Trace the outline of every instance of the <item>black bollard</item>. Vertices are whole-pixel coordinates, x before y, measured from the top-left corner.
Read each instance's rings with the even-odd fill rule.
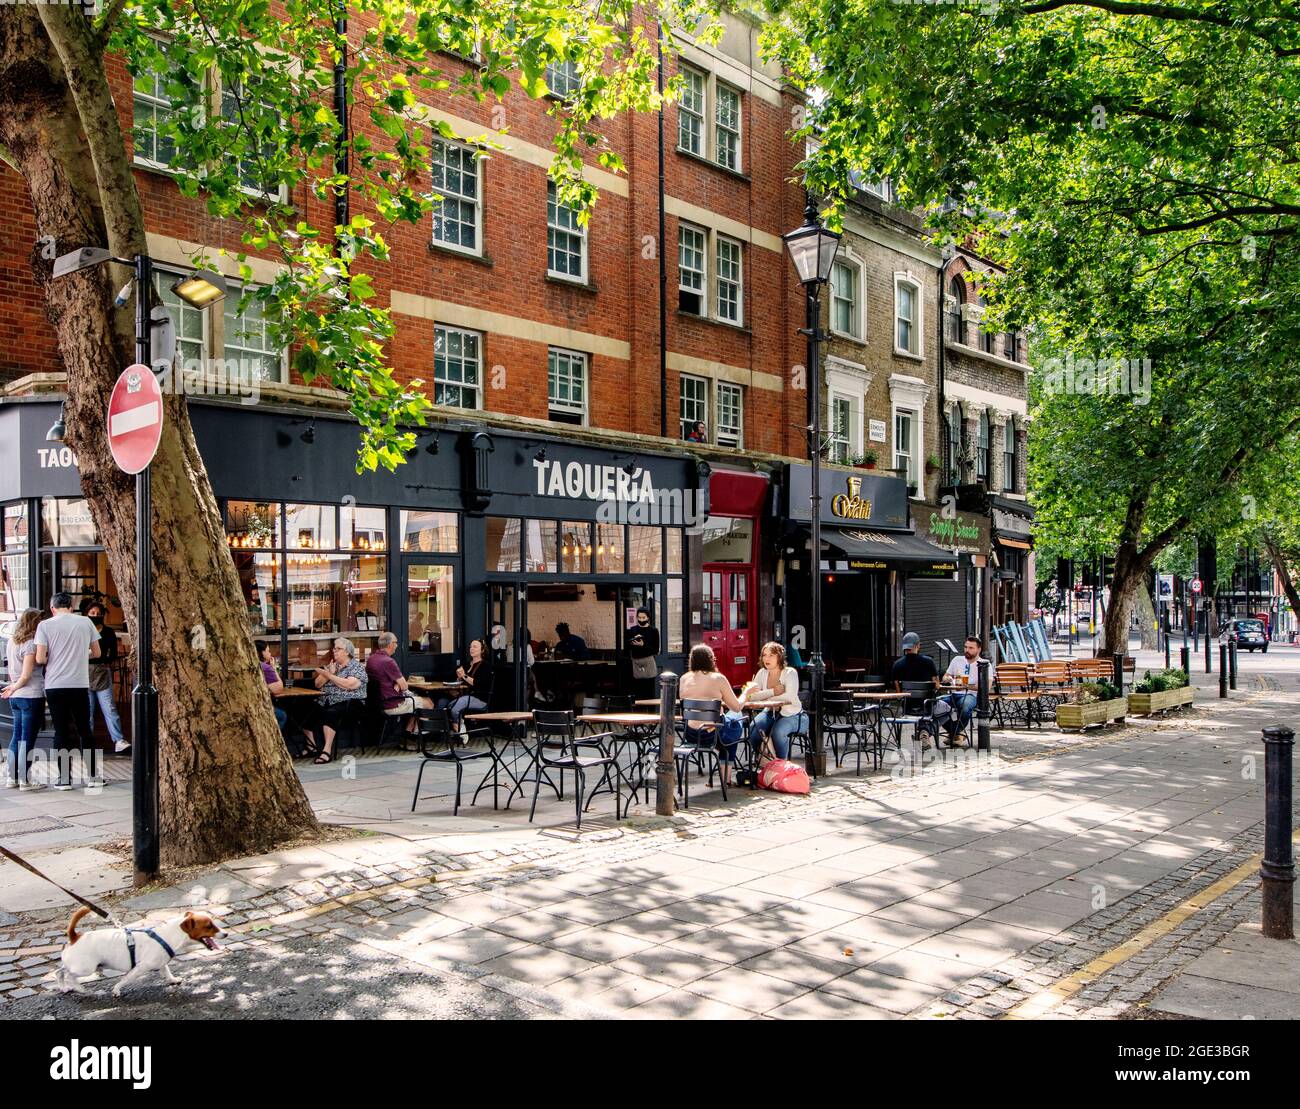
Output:
[[[1171,666],[1171,649],[1170,638],[1167,631],[1164,638],[1165,669],[1169,669]]]
[[[1180,664],[1183,671],[1190,676],[1190,652],[1188,646],[1183,646],[1180,650]]]
[[[1115,653],[1113,656],[1113,665],[1114,675],[1112,684],[1116,686],[1121,696],[1124,694],[1124,670],[1125,656],[1121,653]]]
[[[1265,848],[1261,871],[1262,905],[1262,932],[1265,937],[1287,940],[1294,939],[1294,910],[1293,895],[1295,876],[1292,832],[1293,764],[1294,730],[1284,726],[1274,726],[1263,729],[1265,748]]]
[[[1229,683],[1230,689],[1237,690],[1237,680],[1238,652],[1237,641],[1234,639],[1229,642]]]
[[[1219,649],[1219,698],[1226,698],[1228,694],[1228,672],[1227,653],[1228,649],[1226,644],[1220,644]]]
[[[1212,667],[1212,646],[1209,634],[1208,629],[1204,638],[1205,662],[1205,673],[1209,674],[1213,672]]]
[[[977,748],[982,751],[991,751],[990,730],[989,671],[989,661],[982,660],[978,663],[977,690]]]
[[[662,816],[673,816],[675,809],[675,795],[676,791],[674,747],[675,735],[675,713],[679,680],[677,675],[669,671],[664,671],[659,675],[660,699],[660,738],[658,760],[656,768],[656,814]]]

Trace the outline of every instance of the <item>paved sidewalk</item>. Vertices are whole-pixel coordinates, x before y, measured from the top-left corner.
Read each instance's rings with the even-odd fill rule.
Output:
[[[1250,879],[1236,880],[1202,910],[1181,908],[1248,866],[1261,834],[1262,783],[1245,770],[1261,753],[1259,727],[1294,714],[1300,699],[1300,655],[1270,652],[1229,704],[1208,701],[1189,718],[1147,721],[1063,741],[1051,731],[1008,738],[998,760],[929,767],[921,778],[837,776],[819,784],[811,798],[745,795],[726,805],[704,792],[671,821],[641,814],[617,825],[607,816],[574,834],[566,806],[550,801],[551,827],[521,828],[489,810],[411,822],[377,783],[367,804],[388,804],[400,832],[235,860],[184,884],[122,902],[133,917],[200,903],[221,913],[234,932],[221,957],[187,956],[187,985],[171,992],[151,987],[134,999],[68,998],[37,991],[59,947],[64,910],[50,910],[50,924],[0,928],[0,985],[13,1016],[166,1015],[266,1015],[422,1015],[432,1003],[400,986],[388,1001],[376,998],[375,983],[416,983],[431,975],[476,1014],[738,1017],[996,1016],[1030,1005],[1049,1017],[1138,1015],[1139,1003],[1249,916]],[[330,973],[293,979],[313,950],[328,956]],[[335,794],[362,808],[352,786]]]

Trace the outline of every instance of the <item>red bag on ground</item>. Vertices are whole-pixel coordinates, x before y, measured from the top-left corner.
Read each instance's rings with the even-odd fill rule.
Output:
[[[809,777],[803,767],[787,760],[773,759],[764,763],[760,768],[758,775],[758,784],[760,788],[786,793],[807,795],[810,791]]]

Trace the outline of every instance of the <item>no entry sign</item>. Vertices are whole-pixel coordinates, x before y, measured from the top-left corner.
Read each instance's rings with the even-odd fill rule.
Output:
[[[160,440],[163,418],[162,394],[154,373],[141,363],[129,367],[119,376],[110,399],[108,411],[108,437],[111,453],[118,467],[127,474],[137,474],[149,465],[155,454]]]

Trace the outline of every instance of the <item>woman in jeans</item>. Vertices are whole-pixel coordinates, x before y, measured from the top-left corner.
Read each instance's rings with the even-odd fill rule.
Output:
[[[487,710],[492,691],[492,663],[487,657],[485,645],[481,639],[472,639],[469,645],[470,665],[468,669],[457,667],[456,676],[468,686],[468,691],[450,704],[449,715],[453,729],[458,730],[463,715],[468,712],[483,712]]]
[[[801,708],[798,673],[795,669],[786,665],[785,649],[779,643],[769,642],[762,647],[761,656],[763,667],[755,676],[753,683],[745,689],[743,699],[747,702],[758,702],[766,706],[755,718],[750,727],[749,741],[756,750],[770,735],[776,757],[783,760],[788,758],[791,734],[807,732],[807,718]]]
[[[43,785],[30,782],[30,752],[34,749],[43,711],[43,667],[36,663],[35,631],[42,615],[37,609],[27,609],[21,614],[14,632],[7,645],[7,664],[10,681],[0,692],[0,696],[9,701],[13,722],[12,736],[8,748],[5,788],[18,788],[23,791],[42,789]]]

